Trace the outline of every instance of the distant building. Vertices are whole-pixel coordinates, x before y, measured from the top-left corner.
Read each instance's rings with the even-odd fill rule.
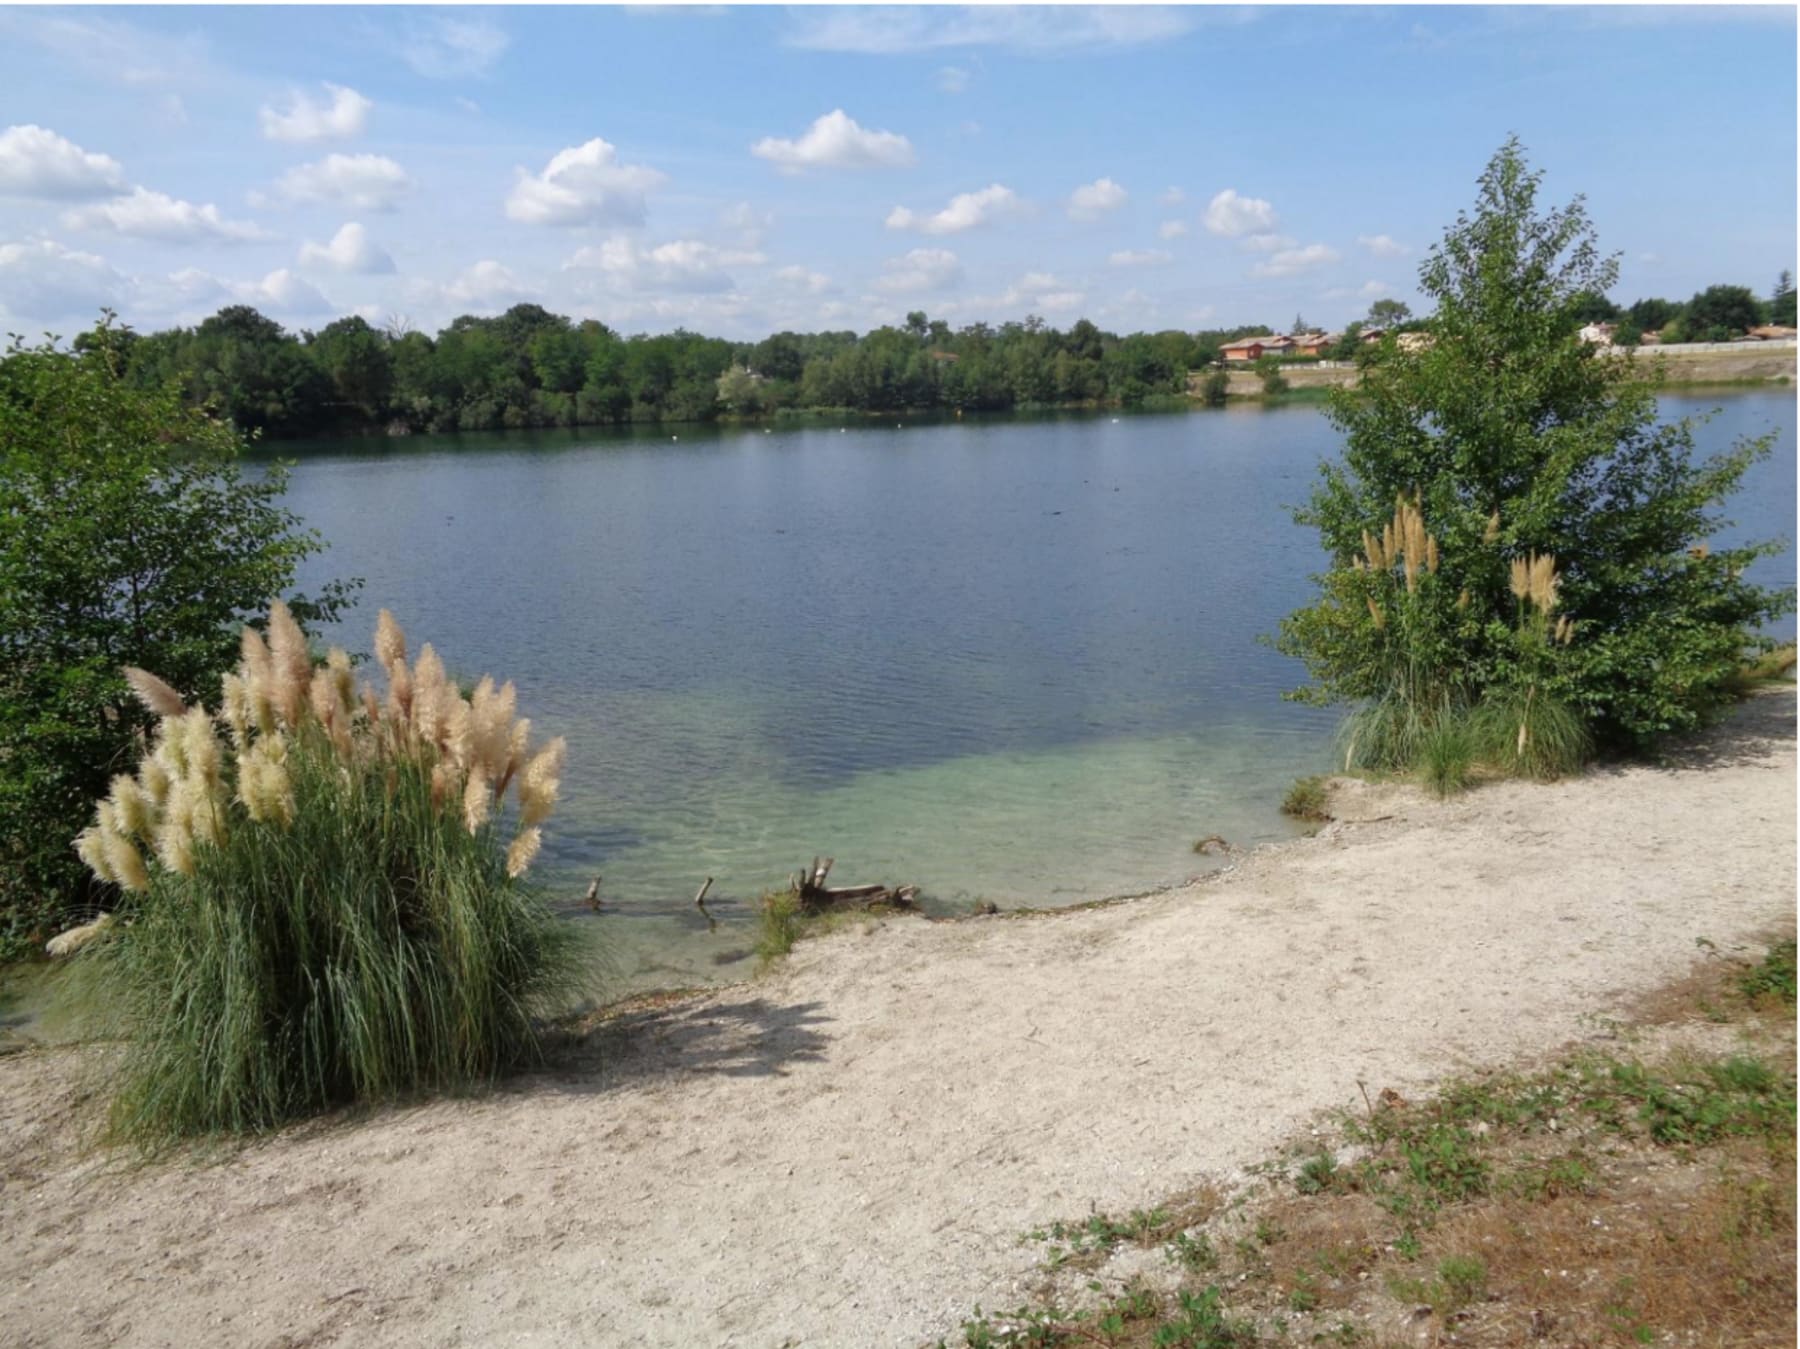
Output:
[[[1614,324],[1597,322],[1585,325],[1579,331],[1580,340],[1588,344],[1604,346],[1611,345],[1615,328]]]
[[[1379,342],[1386,334],[1387,329],[1377,326],[1369,326],[1361,329],[1358,335],[1361,342],[1366,343]]]
[[[1266,355],[1282,356],[1294,353],[1295,345],[1293,339],[1283,336],[1267,336],[1240,339],[1222,346],[1221,353],[1225,361],[1251,363]]]
[[[1339,335],[1319,332],[1294,335],[1292,354],[1301,356],[1320,357],[1326,356],[1339,339]]]
[[[1416,352],[1430,348],[1434,342],[1432,335],[1424,332],[1409,332],[1399,334],[1396,340],[1399,348],[1403,351],[1411,353]]]
[[[1745,336],[1747,340],[1765,341],[1778,340],[1794,340],[1800,333],[1796,328],[1778,325],[1762,325],[1748,330]]]

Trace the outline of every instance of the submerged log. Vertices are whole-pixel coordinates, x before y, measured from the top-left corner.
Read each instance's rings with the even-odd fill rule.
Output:
[[[814,857],[811,865],[790,878],[790,889],[797,897],[803,911],[814,914],[845,907],[914,909],[919,887],[912,885],[892,886],[876,884],[832,888],[825,884],[834,861],[831,857]]]

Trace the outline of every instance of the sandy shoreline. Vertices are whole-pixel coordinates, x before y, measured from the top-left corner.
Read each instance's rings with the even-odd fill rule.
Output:
[[[1401,787],[1369,790],[1349,813],[1384,817],[1250,855],[1229,873],[1148,899],[1038,919],[935,924],[899,919],[800,948],[778,975],[672,1008],[631,1014],[566,1063],[487,1098],[383,1113],[351,1126],[301,1129],[217,1160],[124,1170],[71,1144],[81,1112],[72,1052],[31,1052],[0,1059],[0,1323],[16,1345],[913,1345],[954,1329],[973,1306],[1013,1304],[1038,1253],[1017,1240],[1035,1221],[1134,1206],[1254,1163],[1316,1113],[1382,1087],[1415,1088],[1463,1065],[1501,1062],[1592,1034],[1619,999],[1687,969],[1702,937],[1726,948],[1793,920],[1795,884],[1794,694],[1759,696],[1730,723],[1662,766],[1611,769],[1549,787],[1502,783],[1441,806]]]

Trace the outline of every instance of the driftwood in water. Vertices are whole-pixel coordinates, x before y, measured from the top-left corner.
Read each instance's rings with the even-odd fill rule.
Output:
[[[798,898],[804,912],[817,913],[844,906],[904,908],[911,909],[919,892],[918,886],[902,886],[894,887],[878,884],[833,888],[827,887],[826,880],[835,859],[815,857],[810,867],[790,878],[790,889]]]
[[[599,897],[599,892],[602,876],[597,874],[593,879],[585,894],[584,901],[589,910],[598,910],[602,903]]]

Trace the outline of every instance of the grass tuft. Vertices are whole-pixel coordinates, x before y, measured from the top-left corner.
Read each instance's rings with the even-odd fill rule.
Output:
[[[1468,724],[1475,756],[1512,776],[1528,777],[1543,782],[1576,773],[1591,754],[1591,742],[1585,722],[1570,706],[1534,687],[1525,689],[1509,688],[1490,691],[1475,708]]]
[[[1316,822],[1325,822],[1331,819],[1328,808],[1328,793],[1323,775],[1313,775],[1297,779],[1286,792],[1281,807],[1283,813],[1295,818]]]
[[[1419,754],[1419,771],[1426,786],[1441,799],[1464,792],[1468,784],[1474,761],[1474,741],[1468,723],[1464,718],[1452,716],[1440,719],[1423,738]]]

